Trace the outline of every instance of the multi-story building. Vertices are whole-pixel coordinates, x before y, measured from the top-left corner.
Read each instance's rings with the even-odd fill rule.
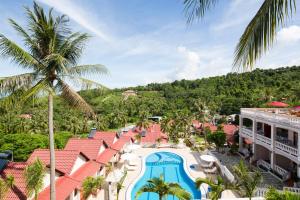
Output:
[[[280,176],[283,180],[287,180],[293,174],[300,177],[300,118],[298,114],[289,109],[267,108],[242,108],[240,118],[239,144],[240,148],[239,151],[244,153],[247,148],[250,153],[252,162],[255,162],[266,169],[271,171]]]

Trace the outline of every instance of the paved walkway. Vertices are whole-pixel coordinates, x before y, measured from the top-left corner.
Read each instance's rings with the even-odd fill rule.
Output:
[[[124,182],[124,188],[120,191],[119,200],[132,200],[130,199],[126,199],[126,190],[127,192],[129,186],[137,179],[141,172],[142,160],[142,159],[146,157],[150,154],[159,151],[168,151],[173,152],[185,158],[187,162],[186,164],[187,164],[186,168],[188,169],[188,173],[190,174],[192,179],[195,179],[199,177],[205,178],[205,174],[201,171],[191,169],[189,166],[194,164],[198,164],[200,154],[197,152],[192,152],[189,148],[185,147],[185,148],[178,149],[172,148],[142,148],[134,151],[134,153],[140,157],[140,160],[136,170],[134,171],[128,171],[127,177],[126,178]]]

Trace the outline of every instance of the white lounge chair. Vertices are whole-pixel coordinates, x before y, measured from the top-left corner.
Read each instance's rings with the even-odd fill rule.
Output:
[[[202,168],[212,168],[212,167],[214,163],[215,162],[205,163],[201,162],[200,165]]]
[[[135,166],[126,165],[125,168],[127,171],[133,171],[137,170],[137,167]]]
[[[204,169],[204,172],[208,174],[216,174],[217,173],[217,169],[218,168],[214,167],[211,169]]]

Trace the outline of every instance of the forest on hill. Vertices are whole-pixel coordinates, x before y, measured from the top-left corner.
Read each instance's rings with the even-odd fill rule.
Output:
[[[300,66],[282,68],[265,70],[257,69],[253,71],[240,74],[234,73],[230,73],[226,75],[194,80],[185,80],[175,81],[171,83],[152,83],[145,86],[140,86],[127,88],[107,90],[96,89],[81,91],[79,93],[93,108],[97,116],[96,118],[90,118],[78,110],[73,109],[64,102],[57,96],[54,100],[54,125],[56,136],[56,142],[57,148],[62,148],[66,140],[73,135],[79,135],[88,133],[91,127],[95,127],[100,130],[117,129],[129,123],[134,123],[142,116],[171,116],[176,115],[193,116],[198,110],[199,101],[204,105],[213,113],[218,113],[222,115],[228,115],[238,113],[241,107],[264,107],[267,102],[275,100],[284,101],[292,106],[300,104]],[[6,149],[14,149],[24,152],[17,154],[16,160],[24,160],[28,154],[35,148],[44,148],[48,146],[47,133],[47,98],[40,97],[40,98],[29,101],[24,105],[15,106],[14,109],[0,108],[0,151]],[[124,98],[124,91],[133,90],[137,94]]]

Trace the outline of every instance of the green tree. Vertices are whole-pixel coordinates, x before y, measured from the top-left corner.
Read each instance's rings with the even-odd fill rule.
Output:
[[[215,144],[218,151],[219,151],[219,149],[223,147],[226,141],[226,134],[222,131],[218,130],[215,132],[207,134],[207,138],[208,142],[213,143]]]
[[[42,190],[43,186],[43,180],[46,174],[45,173],[45,167],[41,160],[38,159],[38,157],[35,161],[27,166],[24,171],[24,174],[26,185],[27,196],[30,197],[34,196],[34,199],[37,200],[39,192]]]
[[[78,83],[82,83],[84,87],[94,85],[101,86],[101,85],[80,76],[88,74],[106,73],[106,68],[100,65],[82,65],[76,66],[82,52],[84,45],[89,37],[87,34],[83,34],[78,32],[72,33],[68,25],[68,20],[65,15],[54,17],[52,8],[47,15],[43,8],[34,2],[33,10],[25,8],[29,28],[26,30],[17,23],[13,19],[9,19],[10,24],[21,36],[28,51],[15,43],[2,34],[0,34],[0,51],[1,55],[11,59],[15,63],[24,68],[33,71],[28,73],[8,77],[0,78],[0,89],[1,93],[6,95],[5,103],[13,104],[19,101],[25,101],[41,93],[47,93],[48,97],[48,123],[50,150],[50,191],[51,200],[55,200],[55,169],[53,113],[53,96],[55,92],[60,91],[60,96],[73,106],[78,107],[88,113],[93,113],[91,107],[68,85],[66,81],[70,80]]]
[[[124,188],[124,184],[123,186],[124,182],[124,181],[127,175],[127,171],[125,171],[124,175],[122,177],[118,183],[117,181],[117,200],[119,199],[119,194],[122,188]]]
[[[272,187],[270,187],[267,192],[265,196],[265,199],[268,200],[298,200],[300,199],[300,195],[296,193],[293,193],[288,191],[280,192],[274,188]]]
[[[149,120],[148,119],[148,114],[149,116],[148,112],[142,112],[139,114],[139,118],[136,124],[136,126],[143,130],[144,130],[148,128],[149,128],[150,124]]]
[[[227,187],[222,177],[218,176],[216,181],[213,180],[209,178],[197,178],[195,182],[196,188],[198,188],[204,183],[208,184],[211,188],[211,192],[209,194],[209,198],[210,196],[211,200],[218,200],[221,196],[222,192],[226,189],[227,189]]]
[[[147,183],[138,190],[135,196],[135,199],[139,199],[138,198],[142,193],[149,192],[157,193],[159,197],[159,200],[161,200],[169,195],[172,195],[182,200],[190,200],[191,198],[191,194],[186,191],[177,183],[168,183],[164,181],[163,176],[164,175],[160,175],[160,177],[155,177],[147,181]]]
[[[256,189],[262,181],[262,176],[260,172],[258,171],[250,172],[250,171],[243,161],[241,159],[240,163],[234,166],[233,167],[233,171],[235,175],[237,182],[237,184],[239,188],[239,192],[240,192],[242,196],[249,197],[250,200],[253,196],[255,192]]]
[[[90,176],[85,178],[82,184],[83,196],[84,199],[86,199],[91,195],[92,195],[96,196],[98,191],[98,190],[102,188],[104,183],[104,177],[100,176],[95,178]]]
[[[11,187],[12,188],[13,188],[14,182],[14,177],[10,175],[11,176],[6,177],[6,179],[4,179],[0,178],[0,200],[5,200],[6,198],[7,193]]]
[[[296,0],[264,0],[261,6],[244,31],[235,50],[234,67],[243,67],[243,71],[244,70],[252,69],[254,65],[256,60],[260,58],[273,44],[276,38],[277,32],[279,28],[285,26],[287,20],[296,10]],[[214,6],[218,0],[186,0],[184,1],[187,18],[187,22],[190,23],[197,17],[202,18],[208,10]]]

